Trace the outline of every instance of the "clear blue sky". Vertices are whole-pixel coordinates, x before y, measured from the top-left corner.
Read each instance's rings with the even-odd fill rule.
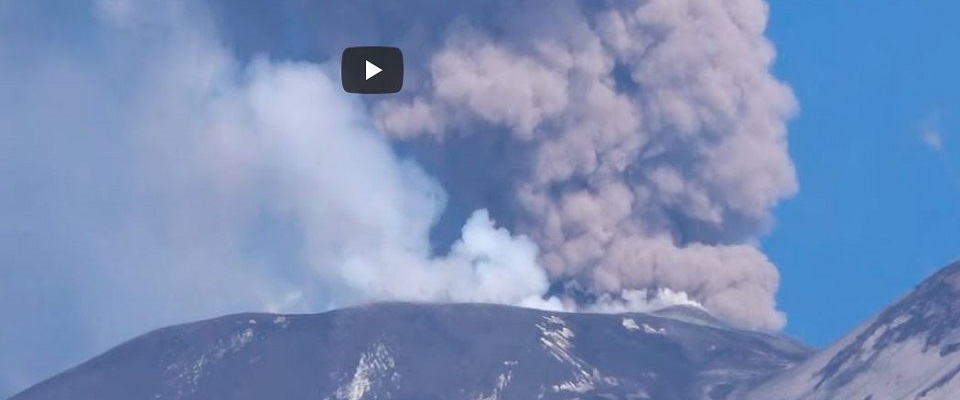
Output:
[[[783,282],[778,300],[789,317],[787,332],[821,346],[843,334],[897,298],[934,271],[960,255],[960,77],[960,23],[960,3],[953,1],[897,1],[773,0],[769,35],[778,47],[777,75],[791,84],[801,104],[801,114],[791,125],[790,146],[800,179],[800,194],[777,209],[778,223],[763,245],[780,268]],[[925,135],[940,134],[941,150],[923,140]]]

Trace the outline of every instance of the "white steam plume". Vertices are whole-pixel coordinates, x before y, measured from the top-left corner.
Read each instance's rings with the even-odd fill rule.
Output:
[[[148,80],[130,103],[129,118],[123,129],[143,145],[141,177],[152,193],[170,202],[159,210],[163,220],[186,225],[170,227],[175,235],[194,235],[205,230],[196,224],[218,227],[217,238],[239,246],[261,217],[293,222],[293,236],[302,243],[299,263],[310,270],[294,272],[299,279],[287,283],[284,295],[271,294],[267,298],[300,302],[281,307],[314,310],[375,300],[454,301],[534,304],[548,288],[546,273],[536,264],[538,249],[529,239],[496,227],[485,210],[476,211],[465,224],[461,237],[446,256],[435,256],[430,250],[429,231],[445,206],[445,192],[412,161],[397,158],[385,139],[376,132],[360,102],[343,94],[335,78],[319,66],[306,63],[282,63],[257,60],[248,65],[239,63],[206,32],[185,24],[180,9],[173,8],[170,21],[160,21],[164,29],[178,30],[173,40],[162,42],[149,58]],[[171,249],[172,265],[182,265],[180,247]],[[230,250],[237,259],[244,259],[239,248]],[[125,10],[123,23],[137,11]],[[137,29],[120,22],[120,29]]]
[[[549,285],[546,272],[537,265],[538,249],[532,241],[497,227],[484,209],[473,213],[447,255],[432,254],[428,233],[445,206],[445,191],[414,162],[396,157],[385,137],[376,131],[362,103],[343,93],[335,75],[336,66],[259,60],[243,62],[221,43],[204,19],[191,18],[191,4],[113,1],[98,3],[92,38],[81,46],[51,38],[20,48],[0,37],[0,49],[23,52],[0,62],[0,86],[11,89],[0,94],[0,138],[5,145],[0,154],[0,187],[14,189],[0,195],[0,236],[17,240],[0,242],[0,311],[6,318],[0,333],[0,398],[134,336],[161,326],[231,313],[253,311],[314,312],[376,300],[483,302],[554,308],[561,306],[541,299]]]

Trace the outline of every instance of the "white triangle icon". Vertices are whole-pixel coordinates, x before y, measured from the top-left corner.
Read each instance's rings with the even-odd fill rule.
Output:
[[[373,77],[380,73],[383,70],[371,62],[365,60],[365,80],[368,80]]]

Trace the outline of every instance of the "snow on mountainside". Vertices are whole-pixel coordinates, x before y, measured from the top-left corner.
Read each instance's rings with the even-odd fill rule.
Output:
[[[956,262],[923,282],[902,299],[882,312],[830,347],[761,386],[744,397],[752,400],[941,400],[960,400],[960,315],[960,262]]]
[[[583,399],[732,400],[735,392],[742,391],[808,357],[812,351],[798,342],[779,336],[726,328],[698,309],[672,309],[660,314],[567,314],[491,305],[446,305],[380,304],[311,315],[238,315],[162,329],[133,340],[83,364],[14,396],[12,400],[263,399],[280,400],[441,399],[445,400],[546,399]]]
[[[958,261],[925,280],[907,295],[828,348],[812,356],[808,347],[788,337],[734,329],[696,307],[675,307],[647,314],[570,314],[492,305],[377,304],[312,315],[243,314],[166,328],[144,335],[14,396],[12,400],[308,399],[327,400],[396,399],[490,400],[517,399],[791,400],[960,400],[960,265]]]

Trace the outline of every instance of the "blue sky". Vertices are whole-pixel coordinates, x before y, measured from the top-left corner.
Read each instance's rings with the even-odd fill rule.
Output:
[[[776,74],[791,85],[801,105],[801,114],[790,125],[790,147],[799,175],[800,193],[777,208],[777,225],[763,245],[781,270],[780,304],[789,316],[787,331],[819,346],[828,343],[900,296],[925,277],[960,255],[960,84],[960,51],[958,47],[960,4],[952,1],[886,1],[774,0],[769,35],[779,48]],[[940,152],[923,142],[924,131],[938,131],[943,143]]]

